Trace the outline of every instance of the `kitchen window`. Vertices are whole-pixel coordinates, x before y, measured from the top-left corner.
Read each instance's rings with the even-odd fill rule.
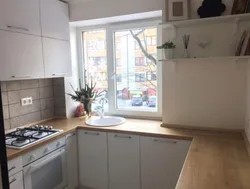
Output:
[[[160,65],[157,60],[157,37],[159,33],[157,29],[157,22],[146,22],[144,23],[120,24],[109,26],[102,26],[99,28],[84,28],[79,31],[82,42],[80,47],[81,49],[83,62],[81,63],[82,69],[81,73],[82,80],[92,78],[93,81],[97,83],[97,90],[104,90],[107,92],[103,95],[108,98],[109,102],[105,107],[105,112],[110,114],[134,116],[140,116],[161,117],[161,89],[160,84],[161,82]],[[154,107],[149,106],[147,101],[151,95],[157,97],[157,105]],[[137,106],[133,106],[133,101],[139,99],[143,102]],[[97,47],[100,43],[106,46],[101,45]]]

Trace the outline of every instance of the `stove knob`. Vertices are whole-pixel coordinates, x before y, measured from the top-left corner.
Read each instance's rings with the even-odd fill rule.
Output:
[[[40,124],[39,129],[43,129],[44,127],[45,126],[41,125]]]
[[[51,126],[49,126],[49,129],[52,130],[54,128]]]
[[[33,155],[30,155],[29,160],[30,162],[36,159],[36,155],[35,154],[31,154]]]
[[[40,127],[37,125],[34,126],[36,130],[37,129]]]
[[[44,151],[44,153],[46,153],[50,152],[50,148],[48,147],[46,147]]]
[[[49,127],[48,126],[44,126],[44,129],[48,130]]]

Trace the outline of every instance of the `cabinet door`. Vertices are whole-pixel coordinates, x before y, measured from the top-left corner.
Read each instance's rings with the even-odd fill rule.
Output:
[[[185,160],[190,145],[190,141],[179,140],[164,138],[144,137],[140,137],[141,151],[141,169],[142,189],[175,189],[175,188]]]
[[[44,78],[44,69],[42,53],[42,44],[41,37],[5,31],[0,30],[0,80],[15,80],[35,78]]]
[[[79,180],[80,188],[83,189],[107,189],[108,187],[108,165],[107,142],[107,134],[103,132],[90,131],[84,130],[79,130],[78,135],[79,158],[78,156],[79,164]]]
[[[58,0],[41,0],[41,18],[42,32],[42,36],[54,38],[58,39],[69,40],[69,20],[68,5]]]
[[[0,29],[13,31],[37,35],[41,35],[40,21],[39,12],[39,0],[0,0]]]
[[[23,189],[24,187],[23,179],[23,175],[22,171],[10,177],[9,178],[9,183],[10,189]]]
[[[78,166],[77,149],[77,140],[76,133],[71,133],[66,136],[66,146],[67,164],[68,184],[67,188],[74,189],[76,189],[78,186]]]
[[[60,40],[48,38],[43,38],[43,45],[44,59],[45,73],[45,77],[58,77],[71,76],[72,74],[71,60],[70,49],[70,43],[67,41]]]
[[[139,136],[133,135],[108,133],[108,138],[109,160],[109,189],[140,189],[140,163]]]

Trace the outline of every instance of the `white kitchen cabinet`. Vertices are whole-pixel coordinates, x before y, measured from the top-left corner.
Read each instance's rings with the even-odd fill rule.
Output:
[[[78,141],[79,155],[78,159],[79,163],[79,179],[80,189],[108,189],[108,155],[107,150],[108,152],[107,141],[107,134],[104,132],[93,131],[83,130],[78,130]]]
[[[44,78],[44,69],[42,51],[42,41],[41,37],[37,36],[30,35],[5,31],[0,30],[0,62],[1,67],[0,72],[0,80],[13,80],[18,79],[16,80],[35,78]]]
[[[10,177],[9,178],[9,183],[10,189],[24,189],[23,175],[22,171]]]
[[[75,131],[74,133],[71,133],[66,136],[66,146],[67,164],[68,184],[67,188],[71,189],[75,189],[78,188],[78,166],[77,149],[77,139]]]
[[[43,45],[44,59],[45,73],[45,77],[60,77],[71,76],[72,74],[71,60],[70,49],[70,43],[67,41],[60,40],[48,38],[43,37]]]
[[[140,153],[139,140],[139,136],[115,133],[108,133],[109,165],[109,189],[140,189]]]
[[[41,35],[40,19],[39,12],[39,0],[0,0],[0,29],[7,30],[15,31],[16,32],[32,34],[37,35]]]
[[[55,38],[58,39],[69,40],[69,20],[68,5],[58,0],[41,0],[41,18],[42,32],[42,36],[47,37]]]
[[[175,188],[185,160],[190,145],[190,141],[182,140],[178,140],[165,138],[145,137],[140,137],[141,151],[141,179],[142,189],[175,189]]]

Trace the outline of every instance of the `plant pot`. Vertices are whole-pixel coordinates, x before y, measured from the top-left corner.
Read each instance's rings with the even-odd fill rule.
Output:
[[[91,117],[92,109],[92,105],[93,99],[86,99],[82,102],[84,107],[84,108],[86,112],[86,115],[90,117]]]
[[[165,53],[165,59],[173,59],[174,55],[174,49],[164,49]]]

